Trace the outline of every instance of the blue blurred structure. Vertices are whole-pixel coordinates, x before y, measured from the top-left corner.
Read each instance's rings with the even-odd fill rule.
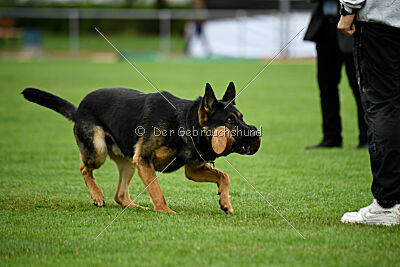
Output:
[[[23,45],[23,49],[26,51],[40,51],[42,47],[43,39],[43,33],[41,29],[37,28],[25,28],[23,34],[23,39],[22,37]]]

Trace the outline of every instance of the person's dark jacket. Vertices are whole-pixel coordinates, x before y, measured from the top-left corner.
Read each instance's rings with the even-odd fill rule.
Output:
[[[321,28],[324,19],[324,15],[322,11],[323,2],[325,1],[321,0],[320,0],[314,9],[312,15],[311,20],[308,27],[304,37],[304,40],[316,42],[317,41],[318,33]]]
[[[325,20],[325,16],[322,11],[324,0],[312,1],[314,2],[318,2],[315,8],[314,8],[310,22],[304,37],[304,40],[316,42],[316,43],[325,41],[329,42],[332,40],[325,40],[327,34],[321,31],[325,30],[323,25]],[[346,36],[345,34],[337,30],[337,39],[340,50],[345,53],[351,53],[353,48],[353,37]],[[338,13],[334,25],[328,26],[336,28],[336,24],[340,18]],[[339,0],[338,3],[339,6]]]

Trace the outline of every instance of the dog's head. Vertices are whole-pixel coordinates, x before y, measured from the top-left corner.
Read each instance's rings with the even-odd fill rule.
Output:
[[[216,129],[220,129],[222,125],[225,126],[226,131],[229,135],[228,140],[229,148],[223,154],[235,153],[251,155],[257,152],[260,145],[260,134],[255,126],[249,125],[244,122],[242,113],[237,109],[235,101],[236,93],[234,82],[230,82],[222,99],[218,101],[209,82],[206,85],[204,97],[202,99],[198,112],[199,122],[202,127],[212,132]]]

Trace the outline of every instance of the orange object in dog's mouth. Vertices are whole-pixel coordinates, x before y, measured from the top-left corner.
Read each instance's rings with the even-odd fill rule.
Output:
[[[233,152],[240,153],[238,154],[252,155],[256,153],[260,147],[261,139],[259,138],[250,145],[242,145],[233,137],[230,129],[225,126],[220,126],[215,128],[213,134],[211,142],[212,142],[212,147],[215,153],[219,155],[226,155]]]
[[[234,141],[230,129],[224,126],[220,126],[216,128],[215,127],[213,134],[211,142],[212,143],[212,147],[215,153],[221,155],[225,155],[230,153],[231,151],[232,144]]]

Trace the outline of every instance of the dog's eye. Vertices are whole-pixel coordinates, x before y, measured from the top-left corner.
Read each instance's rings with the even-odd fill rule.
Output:
[[[231,125],[234,124],[234,119],[231,117],[229,117],[226,122]]]

